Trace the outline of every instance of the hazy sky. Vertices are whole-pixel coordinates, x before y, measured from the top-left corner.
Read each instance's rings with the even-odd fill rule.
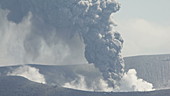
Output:
[[[121,4],[121,10],[114,15],[115,19],[118,25],[117,30],[119,30],[123,37],[125,41],[123,50],[122,52],[124,56],[141,55],[160,54],[169,54],[170,52],[170,8],[169,3],[170,5],[170,0],[118,0]]]

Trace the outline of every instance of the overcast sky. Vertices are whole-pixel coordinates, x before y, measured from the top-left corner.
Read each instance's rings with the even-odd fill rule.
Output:
[[[124,38],[125,44],[124,42],[124,47],[122,52],[124,56],[144,55],[159,54],[169,54],[170,52],[170,8],[169,3],[170,5],[170,0],[119,0],[120,4],[121,2],[121,7],[120,11],[115,14],[115,19],[118,25],[117,29],[121,34],[122,32],[122,37]]]

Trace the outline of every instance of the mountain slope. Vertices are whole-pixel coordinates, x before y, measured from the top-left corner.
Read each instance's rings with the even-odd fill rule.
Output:
[[[170,90],[164,90],[149,92],[115,92],[91,92],[75,90],[65,88],[54,86],[50,86],[33,82],[30,81],[22,77],[12,76],[2,76],[4,77],[0,77],[0,96],[169,96],[170,94]]]
[[[46,91],[49,91],[47,90],[51,88],[46,85],[40,84],[33,82],[30,81],[22,77],[12,76],[2,76],[4,77],[0,77],[0,95],[3,96],[37,96],[35,95],[40,96],[48,96],[44,94],[46,93],[42,93]]]
[[[170,54],[165,54],[167,55],[148,55],[142,56],[126,57],[124,58],[125,64],[125,69],[126,73],[129,69],[136,69],[138,77],[143,79],[153,84],[155,89],[170,88],[170,74],[169,76],[170,70]],[[58,83],[62,84],[66,81],[64,81],[61,83],[59,79],[61,78],[65,80],[67,80],[68,83],[78,76],[76,75],[79,74],[89,78],[89,81],[93,81],[95,80],[94,78],[102,77],[98,69],[96,69],[93,65],[87,64],[83,64],[85,65],[75,65],[57,66],[51,66],[45,67],[37,65],[30,65],[37,68],[41,70],[39,71],[46,76],[49,80],[53,77],[57,79],[58,77]],[[44,71],[42,70],[51,70],[49,71]],[[54,82],[53,80],[50,81]],[[64,76],[66,77],[63,77]],[[48,83],[48,80],[47,81]]]
[[[169,88],[170,86],[170,74],[169,76],[170,70],[170,60],[169,62],[170,55],[151,55],[147,56],[140,56],[128,57],[124,58],[125,60],[125,65],[126,63],[125,69],[126,71],[130,69],[136,69],[138,77],[142,78],[147,81],[153,84],[155,89]],[[95,68],[92,64],[74,65],[36,65],[32,64],[28,66],[30,66],[34,67],[38,69],[39,69],[40,73],[43,74],[46,80],[47,84],[54,85],[58,84],[57,85],[61,86],[67,82],[70,82],[76,79],[77,78],[79,78],[78,75],[81,75],[85,77],[85,80],[87,84],[91,84],[90,82],[98,79],[102,77],[98,69]],[[20,66],[9,66],[7,67],[0,67],[0,72],[1,76],[5,76],[8,72],[11,72]]]
[[[133,68],[137,70],[138,74],[137,73],[138,77],[142,78],[147,81],[153,83],[154,87],[157,88],[161,88],[170,87],[170,74],[169,76],[170,72],[170,54],[165,54],[167,55],[152,55],[136,56],[124,58],[125,60],[126,68],[126,72],[129,69],[133,69]]]

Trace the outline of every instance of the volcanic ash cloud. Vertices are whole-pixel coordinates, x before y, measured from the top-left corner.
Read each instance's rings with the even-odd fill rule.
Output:
[[[117,31],[113,30],[115,25],[111,17],[112,13],[113,13],[119,10],[120,6],[115,0],[106,0],[108,1],[102,0],[97,0],[96,2],[93,0],[81,0],[76,7],[77,7],[82,14],[78,16],[78,17],[75,24],[80,27],[79,31],[84,41],[85,47],[85,57],[89,63],[93,63],[100,71],[102,74],[104,78],[104,80],[106,80],[110,87],[115,87],[119,86],[119,82],[123,75],[124,71],[124,63],[122,58],[120,54],[123,43],[121,36]],[[84,9],[84,10],[81,9],[85,8]],[[83,25],[81,26],[78,25]]]
[[[11,32],[7,32],[3,33],[8,37],[10,33],[14,39],[5,38],[3,43],[6,41],[12,41],[4,47],[5,52],[3,54],[7,53],[6,57],[10,56],[12,61],[17,64],[18,62],[25,63],[33,62],[34,63],[44,63],[64,64],[63,60],[64,61],[71,59],[76,59],[72,58],[67,59],[68,56],[73,57],[69,54],[77,54],[76,57],[81,57],[78,51],[81,47],[76,48],[76,42],[71,42],[69,37],[73,37],[75,41],[79,41],[79,39],[75,39],[74,35],[78,33],[85,45],[85,50],[84,54],[86,59],[89,63],[93,63],[101,72],[103,76],[105,81],[109,84],[110,87],[115,87],[119,85],[118,81],[120,81],[124,71],[123,69],[124,65],[123,60],[120,53],[122,47],[123,41],[119,33],[113,30],[115,25],[112,18],[110,18],[112,14],[119,10],[120,6],[115,0],[71,0],[67,1],[61,0],[42,0],[41,2],[36,0],[26,0],[22,1],[14,0],[7,3],[13,5],[13,3],[17,2],[19,6],[11,6],[10,8],[5,0],[0,1],[2,12],[6,15],[0,16],[1,17],[5,18],[3,24],[7,22],[9,25],[13,24],[13,26],[7,26],[6,29],[10,29],[14,27],[15,30],[8,30]],[[24,21],[24,18],[26,18],[26,22],[29,22],[26,28],[22,26],[19,26]],[[22,32],[21,28],[29,31]],[[17,40],[19,41],[17,46],[16,44]],[[20,57],[16,55],[19,52]],[[10,10],[7,12],[3,10]],[[20,31],[21,32],[23,36],[20,35]],[[23,49],[21,50],[15,50],[17,49]],[[23,9],[22,5],[25,6]]]
[[[114,30],[115,25],[116,25],[112,17],[113,13],[117,12],[120,8],[120,4],[115,0],[67,0],[69,1],[61,0],[23,0],[12,0],[7,3],[6,0],[0,0],[0,9],[1,7],[0,13],[1,25],[5,26],[0,29],[2,39],[0,45],[3,45],[4,47],[0,49],[1,56],[6,56],[3,58],[10,58],[3,62],[10,61],[16,64],[18,63],[29,63],[56,64],[69,64],[71,59],[73,65],[79,61],[77,60],[84,61],[84,56],[89,63],[93,63],[100,71],[102,73],[103,79],[108,85],[107,87],[115,89],[116,87],[118,90],[121,85],[124,74],[124,62],[121,56],[121,51],[123,44],[123,40],[118,32]],[[80,42],[80,38],[75,38],[78,33],[84,43]],[[34,71],[38,74],[36,70],[25,67],[20,69],[29,69]],[[10,5],[14,5],[17,1],[17,6],[7,6]],[[43,78],[41,82],[46,82]],[[39,75],[40,79],[43,76]],[[78,58],[82,56],[83,58]],[[70,39],[72,36],[72,40]],[[11,41],[7,43],[7,41]]]

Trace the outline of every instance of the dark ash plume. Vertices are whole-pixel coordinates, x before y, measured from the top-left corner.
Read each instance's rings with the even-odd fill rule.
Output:
[[[119,33],[113,30],[114,25],[115,25],[113,21],[111,19],[111,14],[119,10],[120,6],[115,0],[96,0],[98,1],[93,0],[91,1],[85,0],[79,2],[79,5],[76,6],[76,9],[80,9],[78,10],[80,14],[79,16],[73,18],[77,19],[75,23],[76,26],[79,26],[79,31],[84,41],[85,47],[85,56],[87,60],[89,63],[93,63],[101,72],[105,80],[108,82],[109,86],[111,86],[115,88],[119,86],[119,82],[121,79],[123,75],[124,71],[124,63],[122,58],[120,54],[123,42],[123,41]],[[84,8],[84,10],[83,10],[79,8]]]
[[[13,51],[14,56],[12,56],[13,60],[22,60],[27,62],[32,61],[33,63],[37,61],[40,62],[49,60],[54,62],[61,63],[56,61],[58,60],[67,61],[68,56],[72,57],[72,55],[77,54],[75,58],[80,56],[77,51],[84,47],[75,47],[81,42],[74,43],[80,39],[75,39],[74,35],[78,33],[83,40],[85,47],[85,52],[84,54],[86,59],[89,63],[93,63],[101,72],[105,80],[108,82],[109,86],[116,88],[116,86],[119,86],[119,81],[122,77],[124,72],[124,65],[123,60],[120,54],[123,42],[122,38],[118,32],[113,30],[115,25],[111,17],[111,14],[119,10],[120,6],[115,0],[54,0],[10,0],[1,0],[0,5],[1,9],[6,10],[10,10],[6,17],[9,21],[8,22],[10,26],[11,21],[16,23],[16,26],[19,26],[27,15],[30,13],[32,18],[27,21],[30,21],[31,25],[29,25],[30,31],[26,32],[21,32],[20,27],[15,28],[14,32],[6,32],[5,35],[12,34],[13,37],[15,37],[13,41],[6,46],[9,48],[4,48],[4,50],[8,49]],[[21,59],[16,59],[17,57],[15,53],[18,46],[15,46],[15,48],[9,47],[15,44],[15,43],[19,38],[20,42],[18,44],[22,50],[21,52],[19,49]],[[22,33],[24,37],[20,38],[20,33]],[[70,38],[74,38],[72,42],[70,42]],[[6,53],[11,54],[7,52],[12,52],[7,50]],[[23,60],[25,56],[27,60]]]

